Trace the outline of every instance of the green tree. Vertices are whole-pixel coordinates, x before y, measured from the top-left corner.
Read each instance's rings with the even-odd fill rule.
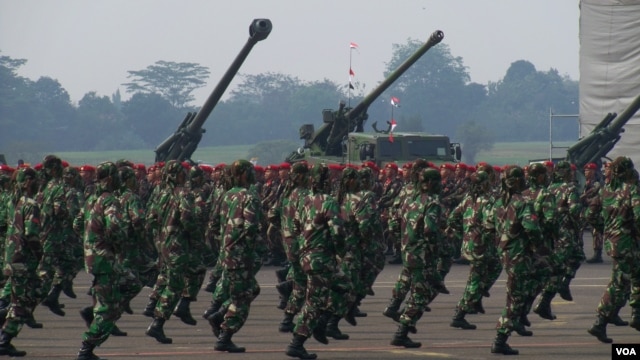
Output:
[[[186,114],[184,110],[175,108],[170,102],[158,94],[150,94],[136,93],[127,101],[123,102],[122,107],[123,120],[127,127],[140,137],[143,147],[154,148],[158,146],[162,141],[175,132]]]
[[[481,151],[488,151],[492,149],[495,140],[490,131],[485,127],[473,121],[468,121],[458,127],[456,133],[457,139],[461,142],[463,161],[470,164],[475,164],[477,154]]]
[[[128,71],[128,78],[132,78],[131,82],[123,84],[129,93],[155,93],[159,94],[169,101],[172,105],[178,108],[183,108],[187,107],[189,103],[195,99],[191,92],[206,85],[206,80],[210,73],[208,68],[194,63],[161,61],[157,61],[154,65],[150,65],[146,69],[134,71]]]

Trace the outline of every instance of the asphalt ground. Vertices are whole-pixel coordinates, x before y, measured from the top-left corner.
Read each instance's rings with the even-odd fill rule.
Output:
[[[387,265],[374,286],[375,295],[365,298],[360,310],[368,313],[368,317],[358,318],[358,326],[352,327],[342,320],[340,329],[350,335],[350,340],[331,340],[327,346],[310,339],[304,344],[308,351],[317,353],[319,359],[491,359],[504,356],[490,353],[490,347],[495,335],[495,325],[505,303],[505,278],[503,274],[491,290],[491,296],[483,301],[486,315],[468,315],[466,319],[479,327],[475,330],[461,330],[449,326],[456,305],[463,291],[468,273],[468,265],[454,265],[445,281],[451,295],[439,295],[430,306],[432,311],[425,314],[418,323],[418,333],[410,336],[413,340],[422,342],[422,348],[406,349],[388,345],[398,327],[392,320],[383,316],[382,311],[388,303],[393,285],[400,271],[400,265]],[[147,302],[150,289],[146,288],[132,301],[133,315],[124,314],[118,322],[119,328],[129,334],[125,337],[111,337],[94,352],[103,359],[263,359],[291,359],[283,353],[291,338],[291,334],[278,333],[278,325],[282,318],[282,311],[276,308],[278,297],[275,287],[275,267],[264,267],[257,276],[262,292],[252,305],[248,320],[240,332],[234,335],[233,340],[237,345],[246,347],[248,352],[239,354],[222,353],[212,350],[215,339],[207,321],[200,318],[210,301],[210,294],[202,291],[197,302],[192,303],[192,314],[198,321],[197,326],[188,326],[173,316],[165,325],[165,334],[173,339],[173,344],[161,345],[143,333],[152,320],[140,314]],[[567,302],[556,296],[551,306],[558,319],[552,321],[545,320],[532,313],[529,317],[534,335],[530,337],[521,337],[514,333],[507,343],[520,351],[519,359],[611,359],[613,346],[601,343],[585,331],[594,323],[596,306],[609,280],[611,269],[611,261],[606,255],[603,264],[582,264],[570,287],[575,301]],[[75,359],[85,326],[79,314],[81,308],[90,304],[91,300],[86,291],[90,283],[90,277],[82,271],[75,281],[76,300],[61,296],[60,302],[65,304],[66,317],[53,315],[47,308],[37,307],[34,317],[45,325],[42,329],[25,328],[12,342],[18,349],[27,351],[26,359]],[[617,343],[640,343],[640,333],[632,328],[608,325],[608,335]],[[585,250],[587,257],[591,256],[591,236],[585,235]],[[630,320],[630,308],[626,305],[619,314],[626,320]]]

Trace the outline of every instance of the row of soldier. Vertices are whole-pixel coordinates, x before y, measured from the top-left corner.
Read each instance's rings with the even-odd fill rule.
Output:
[[[87,268],[96,278],[92,291],[98,305],[83,309],[83,317],[90,329],[85,336],[79,358],[93,358],[93,348],[103,342],[110,333],[119,332],[115,324],[117,310],[99,302],[108,302],[100,292],[100,277],[106,285],[115,281],[123,291],[117,305],[126,311],[130,300],[140,291],[142,284],[149,284],[155,280],[156,270],[161,270],[145,313],[155,318],[146,333],[164,344],[172,341],[163,334],[162,325],[173,312],[186,323],[195,324],[188,307],[189,301],[195,299],[210,260],[202,258],[213,250],[222,249],[212,284],[217,284],[211,307],[205,314],[219,339],[215,348],[229,352],[244,351],[230,341],[231,335],[239,330],[248,312],[248,306],[260,291],[254,276],[261,266],[263,257],[270,252],[273,259],[281,250],[291,263],[284,283],[293,284],[285,306],[285,317],[280,326],[281,331],[294,331],[294,337],[287,350],[288,355],[303,358],[316,358],[304,350],[303,343],[310,335],[325,343],[327,335],[336,339],[349,338],[336,327],[342,317],[354,325],[359,312],[357,305],[367,295],[373,294],[371,286],[384,265],[384,252],[389,242],[402,245],[403,274],[395,288],[391,303],[384,313],[401,323],[392,344],[409,347],[420,346],[407,338],[408,331],[415,331],[415,322],[438,292],[447,292],[442,281],[450,266],[456,243],[461,243],[462,254],[471,264],[470,284],[474,277],[485,282],[482,286],[473,285],[475,295],[466,290],[451,325],[465,329],[474,328],[463,318],[466,313],[483,312],[478,293],[487,295],[492,282],[500,274],[499,257],[489,259],[491,251],[478,251],[480,245],[473,245],[468,249],[469,240],[453,235],[465,233],[465,237],[474,232],[460,230],[469,220],[461,221],[460,209],[471,209],[470,204],[453,207],[470,196],[478,197],[478,178],[489,195],[496,168],[481,163],[481,171],[468,171],[472,176],[461,176],[458,183],[446,178],[449,172],[457,172],[462,166],[442,166],[439,171],[432,168],[421,173],[426,162],[416,161],[413,168],[405,167],[406,179],[404,183],[395,178],[398,168],[392,164],[385,167],[383,182],[376,181],[375,165],[369,164],[361,169],[318,166],[310,170],[304,163],[290,169],[284,164],[283,181],[274,191],[278,196],[264,196],[264,189],[252,187],[256,169],[247,162],[237,162],[235,174],[232,167],[220,167],[227,170],[226,184],[200,191],[204,176],[202,168],[194,167],[187,173],[184,164],[172,162],[164,169],[160,163],[154,168],[163,168],[163,186],[138,186],[143,200],[148,193],[146,211],[139,205],[134,212],[146,219],[127,228],[129,239],[136,232],[140,237],[119,248],[129,247],[127,254],[134,254],[128,259],[117,259],[116,263],[123,268],[113,272],[126,275],[115,279],[105,275],[87,262]],[[548,293],[555,295],[554,287],[560,287],[560,295],[569,299],[568,284],[583,256],[579,236],[576,230],[567,236],[568,248],[551,258],[568,264],[550,264],[553,260],[536,258],[535,264],[544,263],[543,269],[563,268],[561,273],[539,274],[539,285],[524,284],[529,293],[523,309],[530,308],[542,285],[545,291],[535,311],[544,317],[553,318],[549,305]],[[252,210],[237,216],[252,214],[257,223],[248,233],[230,229],[229,249],[217,229],[221,228],[214,215],[230,215],[230,209],[201,210],[224,204],[219,199],[238,184],[238,177],[247,177],[239,188],[252,188]],[[121,191],[118,182],[125,183],[135,177],[133,164],[125,162],[97,173],[97,183],[88,182],[86,193],[91,194],[108,189]],[[520,314],[519,319],[509,322],[509,314],[499,324],[498,336],[492,348],[493,352],[514,353],[505,342],[511,329],[523,334],[531,333],[519,326],[528,324],[525,310],[513,310],[509,304],[505,311]],[[73,280],[74,272],[63,269],[61,279],[54,285],[43,303],[55,313],[65,315],[57,298],[62,290],[72,294],[72,287],[62,285]],[[39,196],[41,202],[56,172],[68,173],[56,157],[47,157],[43,163],[45,184]],[[442,211],[436,223],[411,218],[412,208],[427,205]],[[429,246],[412,244],[412,237],[430,237],[414,228],[418,224],[433,227]],[[534,254],[544,258],[556,244],[540,244]],[[238,248],[239,237],[255,245],[243,254]],[[398,308],[409,289],[412,294],[403,314],[398,314]],[[337,217],[332,219],[326,208],[332,199],[337,202]],[[561,182],[572,183],[569,164],[561,164],[557,169],[567,168]],[[326,223],[305,224],[304,219],[318,219],[317,211],[326,217]],[[190,220],[182,219],[184,209],[201,209]],[[529,179],[534,180],[543,167],[534,165],[529,170]],[[3,332],[9,353],[22,353],[10,349],[11,332]],[[169,194],[174,194],[174,218],[170,217]],[[93,258],[87,254],[87,234],[92,231],[84,231],[85,260]],[[547,242],[556,243],[560,235],[548,233]],[[600,338],[607,339],[600,329],[595,324],[593,332]],[[506,193],[515,191],[508,186],[508,175],[502,183]],[[77,253],[63,251],[67,259],[78,259]],[[318,197],[307,205],[307,192]],[[293,330],[293,316],[301,311],[297,324]],[[205,227],[197,223],[208,219],[211,223]],[[109,186],[103,184],[107,178],[116,183]],[[163,230],[168,220],[176,225]],[[153,181],[156,172],[152,167],[149,178]],[[188,177],[192,180],[188,188],[183,186]],[[416,202],[418,193],[428,197]],[[447,216],[450,221],[449,227],[442,226]],[[158,263],[154,263],[155,251],[159,251]],[[129,189],[136,190],[135,182],[130,182]],[[243,295],[231,294],[229,289],[234,289]],[[204,228],[212,230],[210,234],[202,234]],[[266,243],[255,238],[271,238]],[[191,198],[196,206],[185,204]],[[175,231],[183,226],[190,230]],[[490,203],[497,197],[493,191]],[[198,253],[195,259],[187,253]],[[153,247],[149,241],[159,240]],[[194,239],[208,239],[194,243]],[[485,236],[485,247],[490,243]],[[104,321],[105,315],[113,321]]]

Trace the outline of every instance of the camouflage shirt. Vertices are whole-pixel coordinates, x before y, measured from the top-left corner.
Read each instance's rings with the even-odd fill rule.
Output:
[[[258,230],[259,224],[263,215],[260,202],[255,192],[242,187],[234,187],[225,193],[222,199],[219,215],[220,216],[221,250],[220,262],[224,269],[251,269],[254,263],[254,259],[256,250],[256,239],[258,235]]]
[[[89,199],[85,205],[84,224],[84,245],[85,267],[87,272],[94,275],[115,273],[119,271],[117,264],[116,255],[122,248],[122,243],[126,238],[125,227],[122,221],[122,212],[120,204],[117,198],[111,192],[105,191],[93,198]]]

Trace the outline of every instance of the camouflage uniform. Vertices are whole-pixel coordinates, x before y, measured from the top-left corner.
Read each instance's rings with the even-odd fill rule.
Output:
[[[212,318],[210,322],[215,332],[220,331],[214,349],[219,351],[238,352],[244,352],[245,348],[237,347],[231,340],[232,335],[239,331],[247,319],[251,302],[258,296],[260,289],[255,277],[256,257],[256,246],[259,236],[258,231],[260,222],[263,215],[257,194],[248,187],[255,182],[255,173],[252,164],[245,160],[237,160],[231,166],[231,172],[234,179],[234,186],[224,194],[219,212],[221,231],[221,253],[220,257],[223,273],[222,277],[225,281],[224,285],[229,286],[226,290],[229,298],[229,305],[226,309],[222,323],[218,325]]]
[[[471,175],[470,193],[465,196],[458,206],[452,211],[447,220],[448,228],[462,235],[461,256],[470,262],[469,276],[465,289],[457,307],[451,326],[466,329],[476,329],[475,325],[469,324],[464,318],[465,314],[485,313],[481,303],[483,296],[488,296],[488,292],[499,276],[502,270],[502,266],[496,249],[494,228],[488,225],[494,200],[489,191],[489,176],[485,171],[480,171]]]
[[[554,196],[557,210],[557,231],[553,246],[553,258],[560,266],[560,270],[550,280],[545,287],[545,292],[558,292],[562,298],[568,301],[572,300],[569,285],[585,257],[583,247],[582,238],[579,233],[581,230],[580,219],[582,211],[578,193],[575,184],[570,179],[570,164],[564,160],[555,165],[553,182],[548,189],[549,193]]]
[[[0,355],[24,356],[26,352],[16,350],[10,343],[11,339],[18,335],[24,323],[32,317],[32,313],[41,296],[38,292],[41,280],[36,272],[42,255],[42,247],[39,239],[40,225],[40,211],[36,202],[32,197],[37,192],[37,185],[36,172],[30,168],[22,168],[17,175],[17,184],[19,198],[15,207],[9,206],[7,210],[12,212],[9,221],[11,230],[6,242],[6,263],[2,272],[10,279],[11,289],[11,305],[7,308],[0,310],[1,317],[6,319],[0,333]]]
[[[518,354],[517,350],[510,348],[506,341],[513,330],[524,333],[520,322],[526,307],[526,299],[533,285],[529,277],[533,270],[533,264],[531,250],[531,243],[539,243],[541,234],[537,216],[532,203],[526,201],[521,193],[525,185],[524,173],[521,168],[515,166],[506,170],[506,174],[503,180],[503,196],[497,200],[494,209],[494,220],[497,236],[499,240],[498,245],[507,279],[506,290],[507,298],[505,307],[497,323],[497,336],[491,348],[491,353]]]
[[[316,164],[311,170],[312,192],[303,199],[303,211],[296,213],[295,221],[302,235],[300,241],[300,261],[302,269],[307,278],[305,302],[297,320],[292,341],[286,351],[287,355],[299,357],[309,355],[304,348],[303,344],[312,334],[321,342],[328,343],[325,336],[325,319],[323,314],[327,308],[331,285],[337,270],[336,255],[344,255],[344,233],[343,222],[340,216],[340,208],[336,200],[329,194],[329,170],[325,164]]]
[[[404,311],[399,319],[400,325],[390,345],[409,347],[420,347],[422,343],[414,342],[407,336],[409,329],[415,329],[416,324],[429,304],[438,294],[435,284],[441,280],[436,269],[438,250],[442,243],[442,207],[437,195],[440,191],[441,176],[438,171],[429,167],[420,173],[419,189],[412,196],[405,198],[400,208],[401,218],[401,237],[403,266],[400,278],[407,277],[410,284],[410,296]]]
[[[640,268],[638,264],[640,260],[640,249],[637,232],[640,227],[640,191],[637,185],[632,183],[633,162],[629,158],[619,157],[612,162],[611,167],[614,176],[609,184],[604,186],[599,201],[594,201],[590,204],[589,215],[590,223],[603,232],[605,239],[604,245],[606,252],[613,260],[613,265],[611,279],[604,293],[596,310],[597,318],[593,326],[588,332],[603,342],[611,344],[612,340],[606,336],[606,325],[613,322],[628,298],[632,311],[631,327],[640,331]]]
[[[166,277],[166,282],[164,286],[159,288],[157,301],[154,313],[154,320],[145,333],[162,343],[172,343],[171,339],[164,336],[163,327],[165,321],[169,319],[177,304],[185,287],[185,274],[192,255],[193,239],[197,234],[198,223],[194,213],[194,200],[192,195],[184,185],[186,180],[186,171],[182,164],[172,159],[165,164],[166,178],[166,202],[161,213],[162,225],[160,232],[160,247],[159,256],[163,267],[161,271]]]
[[[123,248],[123,242],[126,238],[125,227],[121,220],[122,212],[120,203],[112,192],[119,187],[119,179],[116,166],[110,162],[99,164],[97,171],[98,182],[94,199],[90,198],[85,205],[84,220],[84,250],[85,270],[94,277],[92,284],[92,294],[94,298],[93,319],[88,330],[83,335],[83,345],[78,355],[78,359],[90,359],[93,354],[93,349],[106,341],[122,313],[121,303],[122,299],[119,286],[122,269],[118,264],[117,255]]]
[[[62,180],[62,164],[60,159],[53,155],[47,155],[43,161],[46,184],[42,192],[39,196],[40,201],[42,230],[40,234],[43,247],[43,255],[39,269],[43,282],[43,294],[48,294],[42,303],[57,315],[64,316],[65,312],[61,308],[58,299],[63,287],[62,280],[68,275],[62,261],[66,250],[65,243],[69,221],[69,214],[66,202],[66,190]]]

